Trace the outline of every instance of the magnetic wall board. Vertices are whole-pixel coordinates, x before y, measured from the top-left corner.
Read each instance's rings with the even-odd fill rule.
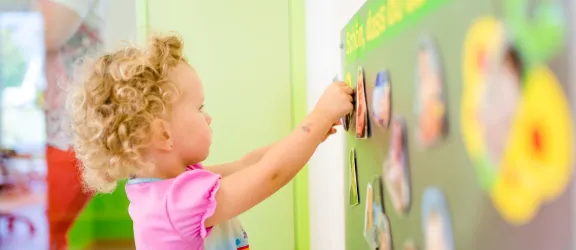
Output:
[[[573,31],[575,2],[568,0],[549,1],[511,0],[478,1],[474,0],[424,0],[404,1],[368,0],[353,17],[341,33],[343,64],[342,77],[355,88],[359,75],[359,66],[363,69],[368,119],[368,138],[358,138],[356,134],[356,115],[351,116],[350,128],[346,136],[347,152],[355,149],[358,205],[346,198],[346,250],[377,249],[365,240],[367,192],[375,193],[374,180],[379,176],[386,176],[383,166],[389,156],[394,117],[399,117],[406,124],[405,158],[409,202],[399,208],[384,183],[382,189],[384,207],[391,233],[391,249],[441,249],[426,246],[426,203],[428,193],[442,194],[445,200],[452,245],[442,249],[480,250],[540,250],[544,249],[559,250],[574,249],[574,197],[572,176],[574,148],[572,115],[574,114],[573,90],[575,83],[569,69],[576,67],[570,57],[574,50]],[[489,151],[486,144],[507,144],[498,138],[515,138],[510,131],[523,130],[516,125],[501,136],[496,129],[492,135],[487,125],[480,130],[470,124],[481,115],[466,109],[470,99],[479,98],[469,85],[474,75],[468,68],[489,59],[474,54],[474,39],[504,44],[495,52],[503,66],[507,63],[519,69],[520,99],[532,92],[534,101],[524,101],[510,110],[515,118],[524,110],[526,120],[530,113],[546,115],[546,111],[562,110],[551,118],[548,136],[533,132],[529,143],[541,148],[540,137],[556,138],[550,143],[564,147],[552,149],[564,168],[541,172],[548,178],[522,174],[523,183],[536,183],[520,192],[500,187],[506,174],[500,164],[489,164],[484,161],[507,162],[508,154],[498,155]],[[423,47],[434,51],[430,55],[438,64],[429,67],[441,78],[444,124],[438,131],[445,134],[425,145],[419,126],[423,122],[419,114],[428,110],[426,105],[420,106],[419,64],[420,52]],[[390,106],[392,122],[386,127],[373,111],[374,90],[382,75],[383,71],[391,87]],[[481,157],[475,150],[475,133],[484,133],[484,154],[491,157]],[[540,24],[516,22],[519,15],[525,15],[531,20],[551,18],[548,23]],[[505,113],[508,103],[488,102],[490,109],[478,113],[494,110]],[[498,85],[490,95],[495,96],[511,94],[504,86]],[[492,27],[488,35],[473,29]],[[350,184],[351,168],[347,168],[346,183]],[[509,9],[527,10],[520,14]],[[352,189],[347,188],[345,194],[348,198]],[[555,83],[550,85],[538,84],[547,81]],[[535,29],[520,26],[527,23]],[[370,207],[370,213],[376,213],[377,209]],[[507,79],[491,80],[502,83]],[[486,86],[483,93],[490,91]],[[542,37],[554,37],[547,40]]]

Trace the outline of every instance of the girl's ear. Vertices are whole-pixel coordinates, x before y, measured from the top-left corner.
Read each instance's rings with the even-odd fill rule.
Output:
[[[157,150],[170,152],[173,148],[173,140],[170,129],[167,122],[158,118],[157,120],[153,122],[151,132],[152,130],[152,146]]]

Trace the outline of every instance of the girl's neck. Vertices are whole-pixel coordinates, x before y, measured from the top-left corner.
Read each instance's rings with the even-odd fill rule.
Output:
[[[155,164],[150,167],[151,168],[143,169],[135,174],[133,178],[152,178],[167,179],[171,179],[176,177],[186,171],[186,166],[182,166],[174,165],[170,167],[159,166]]]
[[[134,175],[133,178],[134,179],[145,178],[154,178],[163,179],[163,180],[175,178],[177,175],[165,173],[162,173],[158,171],[140,171]]]

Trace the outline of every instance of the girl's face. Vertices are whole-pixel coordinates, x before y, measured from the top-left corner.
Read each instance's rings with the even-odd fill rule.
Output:
[[[170,127],[171,135],[174,144],[173,149],[177,154],[184,164],[189,165],[198,163],[206,159],[209,153],[212,133],[210,126],[212,118],[204,109],[204,96],[202,83],[194,69],[186,63],[180,63],[171,73],[171,80],[177,83],[180,89],[180,98],[174,103],[171,115]]]
[[[440,78],[437,72],[434,71],[430,64],[432,63],[431,58],[430,52],[426,50],[421,50],[419,53],[419,60],[420,90],[419,92],[422,105],[429,105],[429,102],[435,100],[438,91],[440,91]]]
[[[400,123],[398,122],[394,122],[393,129],[393,135],[392,133],[393,139],[393,150],[400,152],[403,145],[402,144],[402,127]]]
[[[379,102],[380,110],[381,111],[379,115],[381,120],[383,120],[385,124],[388,121],[390,112],[390,85],[385,85],[384,88],[383,94],[380,98]]]
[[[389,245],[389,241],[388,236],[385,230],[383,230],[379,229],[380,239],[380,246],[379,250],[389,250],[388,245]]]
[[[483,94],[483,102],[480,111],[480,117],[484,130],[484,135],[487,146],[488,153],[492,161],[498,165],[506,148],[506,142],[521,98],[521,74],[511,55],[507,55],[504,59],[500,67],[497,68],[491,79],[486,82],[486,87]]]
[[[426,250],[447,250],[443,228],[443,222],[440,215],[436,212],[434,212],[429,215],[427,224],[426,233],[425,238],[426,236]]]
[[[425,94],[432,83],[433,73],[431,69],[429,64],[430,62],[430,57],[429,52],[425,50],[421,50],[419,53],[419,67],[421,91],[419,91],[423,94]]]
[[[423,49],[422,48],[419,52],[418,57],[419,75],[422,77],[427,76],[429,72],[428,63],[428,53]]]

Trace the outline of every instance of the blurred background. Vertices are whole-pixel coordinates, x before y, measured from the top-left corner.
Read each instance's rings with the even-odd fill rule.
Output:
[[[63,119],[62,99],[66,92],[58,79],[71,77],[73,62],[94,51],[119,49],[128,43],[143,44],[148,36],[158,32],[177,32],[183,36],[186,56],[204,81],[207,109],[212,116],[213,143],[207,164],[236,160],[252,149],[277,141],[297,126],[335,76],[356,87],[359,67],[363,67],[367,102],[372,102],[377,73],[385,69],[390,71],[392,114],[406,116],[411,182],[411,208],[398,212],[386,190],[381,192],[384,213],[389,217],[390,249],[469,250],[492,249],[563,250],[576,249],[573,182],[573,104],[576,79],[572,70],[576,53],[574,44],[576,3],[571,0],[297,0],[274,1],[262,0],[236,1],[114,0],[0,0],[0,250],[81,249],[134,249],[132,224],[127,212],[128,202],[121,183],[113,194],[91,196],[81,193],[73,155],[68,154],[64,129],[55,125]],[[367,236],[367,185],[376,177],[386,175],[382,165],[389,149],[390,131],[376,125],[371,103],[367,103],[370,138],[358,141],[352,132],[341,131],[320,146],[306,168],[279,192],[240,217],[249,235],[251,249],[282,250],[345,250],[376,249]],[[520,80],[527,82],[553,82],[552,88],[537,88],[530,93],[557,93],[550,95],[533,94],[529,107],[489,117],[496,128],[509,126],[507,119],[521,113],[536,114],[524,120],[541,121],[550,133],[543,135],[551,145],[550,158],[560,157],[561,167],[546,171],[531,170],[529,174],[515,172],[522,163],[515,162],[510,169],[525,189],[494,192],[500,170],[485,169],[475,143],[479,134],[502,138],[508,136],[476,129],[466,117],[467,100],[475,100],[474,93],[488,90],[470,87],[479,78],[466,67],[480,67],[485,60],[480,51],[493,50],[498,63],[509,46],[520,54]],[[423,36],[429,36],[434,43],[443,85],[442,99],[447,111],[445,139],[427,151],[417,147],[417,114],[426,110],[426,102],[416,112],[417,49]],[[449,230],[432,235],[422,226],[426,191],[431,187],[443,193]],[[504,110],[514,97],[504,86],[490,85],[489,110]],[[349,151],[353,148],[357,149],[356,172],[360,203],[352,206],[349,197],[351,179]],[[372,40],[364,45],[357,40],[358,27],[354,22],[364,24],[373,19],[360,32],[371,32]],[[531,196],[526,194],[553,189],[554,195]],[[520,162],[536,152],[518,151]],[[427,244],[437,238],[453,243]],[[531,78],[532,71],[545,73]],[[491,79],[478,82],[505,82]],[[536,70],[548,65],[550,70]],[[532,175],[547,176],[537,180]],[[484,75],[497,75],[492,70]],[[393,16],[396,22],[385,21]],[[491,64],[487,68],[500,68]]]

